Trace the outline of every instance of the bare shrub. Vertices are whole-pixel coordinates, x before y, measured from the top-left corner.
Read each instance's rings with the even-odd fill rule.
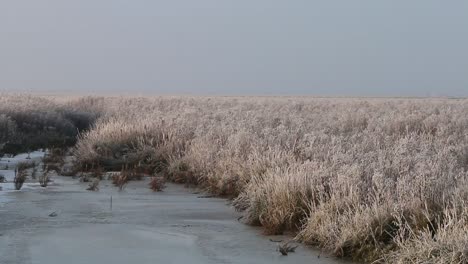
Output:
[[[156,192],[162,191],[166,186],[165,185],[166,181],[164,177],[152,177],[150,182],[149,184],[151,189]]]

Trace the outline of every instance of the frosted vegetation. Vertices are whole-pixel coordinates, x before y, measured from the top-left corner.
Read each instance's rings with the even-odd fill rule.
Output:
[[[61,148],[74,145],[79,131],[87,129],[95,121],[99,114],[96,108],[95,110],[86,107],[89,102],[97,100],[89,98],[76,101],[72,103],[64,103],[60,104],[56,102],[42,98],[25,95],[12,96],[3,94],[0,94],[0,153],[17,154],[23,152],[28,152],[36,149],[48,147],[54,147]]]
[[[50,114],[69,119],[68,115],[88,118],[86,124],[95,123],[88,132],[84,126],[74,149],[77,169],[84,170],[97,167],[110,171],[133,168],[155,175],[161,175],[171,181],[200,186],[217,195],[232,198],[236,208],[245,212],[244,220],[249,224],[262,226],[267,234],[277,234],[292,230],[300,241],[320,247],[338,256],[349,257],[367,262],[398,263],[468,263],[468,181],[468,100],[430,99],[353,99],[285,98],[191,98],[187,97],[141,98],[89,98],[62,103],[35,98],[28,98],[29,106],[2,96],[0,108],[0,135],[10,134],[14,131],[31,132],[11,124],[16,122],[10,113],[21,112],[29,116],[40,112],[45,119]]]

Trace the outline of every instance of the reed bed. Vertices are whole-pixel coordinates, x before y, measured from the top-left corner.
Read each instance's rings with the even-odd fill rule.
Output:
[[[99,99],[100,115],[91,130],[81,133],[74,150],[77,166],[82,168],[100,166],[113,171],[136,167],[150,175],[204,188],[213,194],[231,198],[235,207],[244,212],[244,220],[249,224],[262,226],[267,234],[279,234],[287,231],[295,232],[297,241],[318,246],[336,255],[371,263],[468,263],[468,212],[466,205],[468,198],[468,99],[380,99],[264,97],[162,97],[158,98],[111,98]]]
[[[95,127],[80,138],[75,151],[78,162],[91,163],[101,159],[118,159],[122,156],[130,157],[157,173],[163,173],[168,179],[196,184],[217,195],[231,197],[235,206],[245,214],[244,220],[250,224],[263,226],[266,234],[279,234],[289,230],[297,233],[297,240],[322,247],[336,255],[368,262],[409,263],[466,263],[468,256],[467,210],[468,144],[468,101],[443,99],[336,99],[298,98],[180,98],[143,98],[108,100],[107,114],[96,123]]]

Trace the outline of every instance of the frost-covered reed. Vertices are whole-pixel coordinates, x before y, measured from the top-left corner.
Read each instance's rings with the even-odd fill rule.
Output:
[[[80,164],[105,164],[109,166],[127,164],[141,167],[155,174],[162,174],[175,181],[197,184],[218,195],[232,198],[236,207],[244,212],[247,223],[263,226],[266,233],[277,234],[287,230],[296,232],[299,241],[320,246],[338,256],[349,257],[369,262],[408,263],[468,263],[467,207],[468,195],[468,101],[449,99],[357,99],[274,97],[165,97],[161,98],[120,98],[106,99],[102,102],[106,113],[97,122],[92,130],[81,135],[74,152]]]

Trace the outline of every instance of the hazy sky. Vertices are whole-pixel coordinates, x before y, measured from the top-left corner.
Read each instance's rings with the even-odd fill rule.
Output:
[[[420,96],[437,95],[468,96],[468,0],[441,1],[423,0],[325,0],[321,1],[305,0],[88,0],[0,0],[0,90],[15,91],[46,91],[51,92],[78,91],[94,93],[108,91],[116,93],[191,94],[308,94],[315,95]]]

